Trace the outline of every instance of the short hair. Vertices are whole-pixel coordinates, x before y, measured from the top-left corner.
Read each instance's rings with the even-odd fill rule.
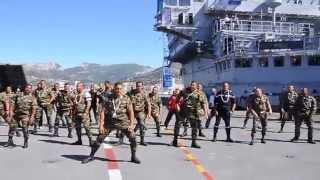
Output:
[[[199,84],[196,82],[198,81],[192,80],[190,84],[194,84],[193,83]]]
[[[33,87],[32,86],[32,84],[28,83],[24,86],[24,89],[29,86]]]
[[[136,83],[136,87],[139,83],[140,84],[144,85],[143,81],[137,81]]]
[[[120,86],[118,85],[123,86],[123,83],[121,82],[117,82],[113,85],[116,86]]]

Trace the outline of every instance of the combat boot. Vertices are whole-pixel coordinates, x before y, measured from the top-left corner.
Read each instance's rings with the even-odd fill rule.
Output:
[[[72,129],[70,127],[68,130],[68,138],[73,138],[72,133]]]
[[[317,143],[313,140],[311,139],[307,141],[309,142],[307,143],[311,144],[315,144]]]
[[[131,162],[138,164],[142,163],[141,162],[136,156],[136,151],[135,150],[131,150]]]
[[[91,145],[92,147],[93,143],[92,137],[88,137],[90,147]]]
[[[186,127],[184,127],[184,131],[182,135],[182,137],[187,136],[188,135],[187,130],[188,132],[188,128]]]
[[[201,128],[200,130],[199,128],[199,136],[202,137],[206,137],[203,133]]]
[[[227,139],[226,142],[234,143],[232,142],[234,142],[231,138],[231,134],[230,136],[231,132],[231,128],[226,128]]]
[[[13,137],[9,137],[8,140],[8,142],[3,146],[6,147],[15,147],[16,146],[13,141]]]
[[[71,144],[73,145],[82,145],[81,131],[81,128],[77,129],[76,130],[78,140],[75,142]]]
[[[36,134],[38,132],[38,128],[35,122],[34,127],[32,133],[32,134]]]
[[[94,160],[94,156],[98,149],[99,149],[100,145],[99,145],[96,143],[95,143],[91,146],[91,150],[90,154],[87,158],[83,159],[81,163],[84,164],[86,164]]]
[[[21,137],[21,133],[17,130],[16,131],[16,135],[17,137]]]
[[[54,132],[52,136],[55,137],[59,137],[58,128],[54,128]]]
[[[24,140],[24,144],[23,147],[24,149],[28,148],[28,139],[27,136]]]
[[[140,144],[140,145],[144,146],[148,146],[147,145],[144,140],[144,137],[141,137]]]
[[[175,137],[172,143],[172,146],[177,147],[179,147],[177,138]]]
[[[196,140],[192,140],[192,142],[191,147],[196,148],[201,148],[196,142]]]
[[[157,137],[162,137],[162,135],[160,133],[160,124],[157,128]]]
[[[254,139],[252,139],[249,144],[250,145],[254,145]]]
[[[264,136],[266,135],[262,135],[261,143],[263,144],[267,144],[266,143]]]
[[[216,135],[217,137],[218,128],[214,127],[214,130],[212,142],[216,142]]]

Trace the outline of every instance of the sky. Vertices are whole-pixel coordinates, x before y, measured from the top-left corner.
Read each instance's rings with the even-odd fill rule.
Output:
[[[134,63],[158,67],[162,65],[163,42],[161,33],[153,31],[153,26],[155,22],[154,18],[156,11],[156,0],[0,0],[0,62],[17,64],[26,63],[37,63],[56,62],[60,64],[64,67],[71,67],[85,62],[90,63],[107,64]]]

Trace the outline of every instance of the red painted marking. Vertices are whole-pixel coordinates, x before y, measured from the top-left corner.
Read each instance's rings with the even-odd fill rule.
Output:
[[[111,160],[107,162],[108,170],[119,169],[118,163],[115,161],[116,159],[115,155],[113,151],[113,149],[105,149],[104,152],[105,150],[105,155],[108,160]]]
[[[200,162],[197,160],[192,160],[192,163],[195,165],[200,165]]]
[[[211,176],[210,176],[208,172],[203,172],[202,174],[205,178],[207,180],[213,180],[215,179]]]

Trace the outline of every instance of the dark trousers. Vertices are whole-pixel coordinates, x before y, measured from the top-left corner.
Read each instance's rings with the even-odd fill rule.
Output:
[[[303,121],[307,125],[308,129],[308,140],[313,140],[313,126],[312,119],[310,115],[307,114],[309,113],[298,113],[297,118],[295,120],[295,138],[298,139],[299,139],[300,135],[300,129]]]
[[[225,127],[228,140],[229,138],[230,140],[230,135],[231,129],[230,125],[231,115],[230,111],[220,111],[222,112],[218,112],[218,116],[216,117],[216,121],[214,127],[214,136],[215,138],[218,132],[219,127],[221,120],[222,119],[223,119],[225,123]]]
[[[179,113],[179,112],[175,110],[170,110],[172,111],[169,111],[165,120],[164,125],[165,127],[169,127],[168,126],[171,120],[173,115],[175,115],[176,119],[178,119]]]
[[[285,125],[286,121],[291,121],[295,119],[295,109],[293,108],[288,108],[287,110],[283,112],[283,117],[281,119],[281,129],[282,131]]]

